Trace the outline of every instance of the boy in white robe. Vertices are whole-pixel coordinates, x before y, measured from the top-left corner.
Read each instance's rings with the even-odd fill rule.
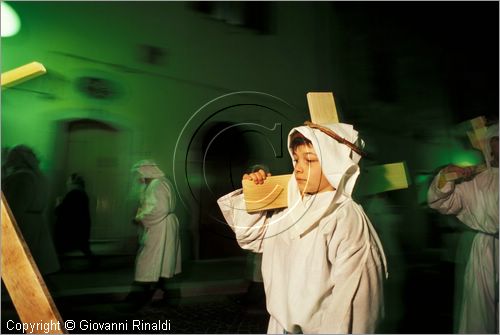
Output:
[[[363,210],[351,197],[355,182],[359,174],[358,160],[362,157],[353,150],[358,135],[351,125],[338,123],[326,126],[322,129],[334,133],[347,141],[339,142],[321,130],[305,126],[292,129],[288,138],[289,153],[294,162],[294,176],[290,180],[288,188],[288,209],[247,213],[241,188],[219,199],[218,203],[227,222],[235,232],[238,243],[242,248],[263,253],[262,272],[265,287],[267,308],[271,316],[267,333],[373,333],[383,310],[383,280],[386,275],[386,260],[377,234]],[[269,175],[262,170],[256,173],[243,175],[243,179],[251,179],[258,185]]]
[[[498,239],[499,223],[498,134],[498,124],[488,128],[485,140],[486,150],[493,157],[485,157],[486,161],[493,159],[486,170],[472,177],[473,169],[450,165],[441,170],[434,179],[428,191],[428,205],[443,214],[454,215],[463,223],[476,232],[471,248],[465,271],[462,298],[458,323],[458,333],[498,333]],[[445,173],[455,172],[461,177],[457,182],[445,180]]]

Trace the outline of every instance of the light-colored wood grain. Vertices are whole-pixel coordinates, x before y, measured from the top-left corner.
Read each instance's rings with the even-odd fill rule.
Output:
[[[38,333],[63,334],[65,330],[61,317],[56,307],[26,243],[2,192],[1,199],[1,276],[20,319],[25,327],[25,333]],[[36,61],[1,74],[1,89],[12,86],[46,73],[45,67]]]
[[[307,92],[307,98],[309,110],[312,122],[317,124],[326,125],[324,124],[338,123],[339,121],[335,104],[333,94],[332,92]]]
[[[280,175],[267,178],[263,184],[257,185],[252,181],[246,180],[242,181],[244,195],[247,211],[251,212],[282,208],[288,207],[287,196],[289,179],[294,175]],[[374,166],[366,168],[363,172],[365,178],[361,179],[364,184],[358,184],[359,189],[358,194],[361,196],[367,196],[390,191],[408,188],[409,184],[409,178],[406,166],[404,162],[394,163]]]
[[[469,121],[473,129],[477,129],[486,127],[486,119],[484,116],[480,116],[475,118]]]
[[[1,204],[1,241],[2,259],[1,261],[2,271],[1,275],[7,289],[21,321],[24,323],[31,323],[34,329],[28,329],[27,333],[46,333],[43,328],[36,329],[38,324],[40,328],[47,324],[51,334],[64,334],[64,329],[62,319],[55,305],[39,271],[16,223],[2,193]]]
[[[287,207],[288,182],[292,174],[287,175],[281,175],[268,177],[263,184],[257,185],[253,181],[247,180],[242,181],[244,197],[246,205],[247,212],[252,212]]]
[[[473,119],[464,122],[463,124],[470,128],[471,129],[466,131],[466,132],[473,147],[477,149],[481,150],[481,144],[480,142],[481,138],[480,133],[477,133],[477,130],[482,129],[486,127],[486,119],[484,116],[480,116]]]
[[[408,188],[410,179],[408,173],[408,171],[404,162],[396,162],[398,163],[393,163],[367,167],[361,172],[362,174],[356,186],[358,188],[357,193],[362,196],[367,196],[390,191]]]
[[[480,116],[468,121],[472,127],[472,131],[467,131],[467,135],[471,143],[472,147],[481,151],[484,157],[490,157],[490,153],[486,151],[488,151],[484,141],[486,137],[487,131],[486,123],[486,119],[484,116]],[[491,162],[488,159],[485,163],[488,168]]]
[[[477,149],[482,150],[484,149],[483,145],[483,141],[486,136],[487,131],[486,122],[486,118],[483,116],[479,116],[469,121],[472,127],[472,134],[469,133],[471,132],[467,132],[471,141],[473,147]]]
[[[18,84],[46,73],[46,69],[41,63],[37,62],[31,62],[31,63],[18,67],[14,69],[1,74],[1,85],[2,89],[4,89]]]

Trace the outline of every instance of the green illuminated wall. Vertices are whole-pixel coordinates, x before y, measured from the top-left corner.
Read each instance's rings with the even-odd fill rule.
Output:
[[[330,3],[278,2],[270,4],[271,30],[263,34],[242,26],[233,25],[192,9],[189,3],[177,2],[11,2],[23,22],[19,35],[2,39],[2,72],[35,60],[43,63],[49,71],[46,75],[2,92],[2,147],[25,143],[34,147],[41,157],[43,168],[53,185],[52,198],[62,192],[61,135],[57,122],[86,118],[109,123],[126,135],[122,167],[146,156],[155,158],[168,175],[172,174],[176,141],[187,123],[187,137],[194,134],[204,119],[201,115],[197,123],[188,123],[193,114],[211,100],[235,91],[259,91],[282,99],[292,106],[274,102],[286,117],[255,107],[229,109],[210,122],[255,122],[271,127],[276,123],[282,123],[282,142],[292,126],[308,118],[305,94],[309,91],[334,91],[341,120],[355,124],[365,139],[373,160],[364,160],[366,165],[406,161],[413,183],[408,190],[392,192],[389,196],[398,205],[401,222],[394,226],[406,251],[419,252],[429,246],[430,227],[424,202],[427,185],[436,169],[444,164],[466,160],[472,163],[481,159],[455,131],[458,123],[479,115],[496,115],[498,110],[498,32],[487,25],[496,22],[485,18],[495,12],[495,4],[457,7],[455,15],[449,15],[447,6],[429,7],[424,4],[387,4],[376,6],[363,3]],[[180,205],[178,213],[184,225],[185,257],[197,257],[200,237],[198,226],[204,219],[203,208],[210,207],[208,203],[188,202],[188,208]],[[286,172],[289,162],[286,151],[282,157],[275,158],[260,135],[242,136],[249,164],[266,159],[280,173]],[[116,94],[108,99],[91,98],[78,90],[78,79],[83,76],[99,77],[110,81]],[[203,195],[200,155],[203,143],[201,136],[193,144],[189,157],[190,178],[197,196]],[[145,63],[142,56],[144,44],[164,49],[164,56],[158,64]],[[128,225],[119,238],[133,238],[136,232]],[[126,220],[128,207],[123,205],[116,221]],[[217,256],[238,253],[237,248],[218,251]],[[225,175],[215,173],[211,182],[218,183]],[[189,142],[181,142],[179,149],[187,152]],[[183,183],[179,191],[184,195],[190,192]],[[411,11],[418,13],[419,22],[411,18]],[[471,51],[463,51],[463,41],[467,42]],[[474,24],[463,26],[466,20],[473,20]],[[272,103],[268,98],[258,102]],[[422,17],[427,24],[421,27]]]
[[[58,127],[58,123],[81,118],[93,119],[110,124],[126,133],[128,145],[125,159],[130,165],[139,158],[150,157],[155,158],[170,177],[172,173],[175,144],[183,128],[193,114],[206,103],[224,94],[239,91],[258,91],[278,97],[292,105],[279,120],[263,111],[227,114],[222,117],[231,122],[248,121],[260,123],[272,127],[276,121],[283,124],[283,138],[292,125],[307,118],[305,93],[310,90],[331,89],[317,84],[323,67],[316,63],[317,58],[331,55],[329,48],[318,48],[319,40],[314,37],[316,20],[324,15],[320,7],[312,7],[305,4],[278,6],[273,12],[276,28],[273,34],[261,35],[250,29],[215,20],[202,13],[191,10],[187,3],[177,2],[13,2],[12,6],[22,19],[22,29],[18,35],[2,39],[2,72],[35,60],[44,64],[48,71],[46,75],[2,92],[2,147],[23,143],[32,146],[40,156],[43,168],[53,185],[52,198],[63,193],[64,178],[60,160],[63,137]],[[98,99],[87,96],[78,89],[78,79],[83,76],[103,78],[112,82],[116,95],[108,99]],[[186,257],[192,257],[192,239],[196,240],[197,228],[200,218],[194,215],[197,209],[180,207],[178,211],[186,232]],[[141,46],[146,44],[161,48],[166,52],[162,64],[148,64],[141,60]],[[133,239],[136,230],[127,222],[122,232],[111,230],[108,235],[119,234]],[[286,155],[277,166],[282,170],[290,163]],[[116,221],[126,221],[124,213],[116,216]],[[192,123],[188,131],[194,132],[198,126]],[[121,211],[129,213],[131,209],[118,206]],[[191,174],[190,179],[195,182],[199,176]],[[124,184],[130,185],[130,180],[123,180]]]

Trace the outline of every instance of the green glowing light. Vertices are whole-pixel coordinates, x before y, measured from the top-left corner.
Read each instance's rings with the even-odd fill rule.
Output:
[[[429,179],[433,177],[425,174],[420,174],[422,175],[417,175],[415,178],[415,182],[418,184],[422,184],[428,182]]]
[[[17,34],[21,27],[21,23],[19,17],[13,8],[6,3],[2,1],[1,4],[1,37],[8,37]]]
[[[453,158],[453,162],[452,163],[458,166],[470,166],[480,164],[484,162],[484,159],[482,155],[479,151],[474,151],[470,150],[472,151],[466,151],[457,153]]]

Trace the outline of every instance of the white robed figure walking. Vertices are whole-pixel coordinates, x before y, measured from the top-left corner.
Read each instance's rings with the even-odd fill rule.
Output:
[[[145,160],[138,162],[133,169],[143,178],[146,187],[141,196],[140,205],[135,218],[140,226],[139,243],[140,247],[136,258],[135,281],[140,282],[156,282],[161,278],[170,278],[181,272],[181,248],[179,234],[179,221],[174,212],[176,199],[173,186],[156,164],[150,160]]]
[[[458,333],[498,333],[498,287],[499,283],[498,262],[499,204],[498,138],[498,124],[488,128],[484,139],[484,144],[488,168],[471,179],[473,168],[462,168],[452,165],[446,167],[440,171],[433,181],[428,191],[428,205],[443,214],[454,215],[464,224],[476,233],[473,240],[468,260],[466,264],[458,324]],[[462,182],[447,181],[444,176],[452,171],[462,177]]]

